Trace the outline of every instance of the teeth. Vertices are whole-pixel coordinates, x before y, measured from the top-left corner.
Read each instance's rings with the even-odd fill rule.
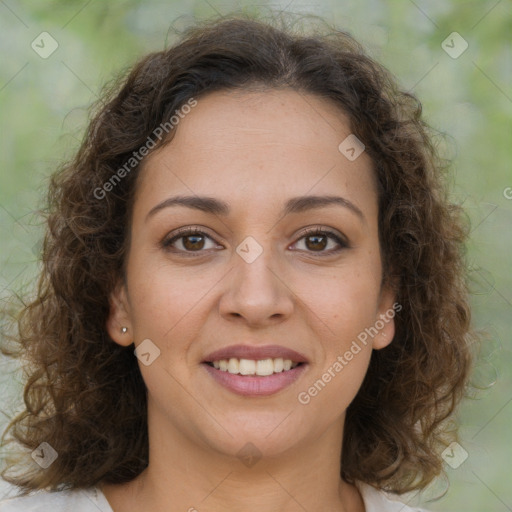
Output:
[[[296,367],[299,363],[293,362],[289,359],[278,358],[272,359],[255,360],[231,358],[228,360],[226,359],[215,361],[213,363],[214,368],[234,374],[247,375],[267,376],[276,373],[289,370]]]
[[[239,362],[238,366],[239,372],[242,375],[254,375],[256,371],[256,367],[257,365],[256,361],[252,360],[242,359]],[[258,364],[259,366],[259,362],[258,360]]]
[[[227,371],[230,373],[234,374],[238,374],[239,372],[239,363],[238,359],[232,358],[228,360],[228,366]]]
[[[274,372],[278,373],[284,370],[284,362],[282,358],[278,358],[273,360],[274,368]]]
[[[255,373],[256,375],[265,376],[272,375],[274,372],[274,363],[272,359],[268,359],[264,360],[258,360],[256,363]]]

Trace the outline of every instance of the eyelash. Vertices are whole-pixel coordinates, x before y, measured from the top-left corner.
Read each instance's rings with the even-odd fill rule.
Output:
[[[337,242],[340,246],[338,249],[327,251],[306,251],[317,254],[321,257],[336,254],[341,251],[350,247],[347,241],[342,238],[332,231],[324,229],[320,227],[312,227],[305,230],[297,241],[301,240],[310,236],[317,235],[324,235]],[[189,228],[184,228],[176,233],[171,238],[165,239],[161,242],[162,248],[169,251],[173,243],[180,239],[195,235],[202,235],[214,241],[216,241],[205,232],[196,227]],[[177,252],[181,253],[187,257],[198,257],[205,252],[204,250],[192,251],[188,251],[178,250]]]

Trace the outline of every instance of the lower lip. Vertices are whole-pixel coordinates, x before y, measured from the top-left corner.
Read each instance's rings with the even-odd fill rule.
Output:
[[[204,362],[203,365],[211,376],[220,384],[231,391],[240,395],[247,396],[267,396],[278,392],[296,381],[306,369],[307,364],[303,363],[292,369],[267,376],[245,376],[237,374],[232,374],[226,371],[219,370]]]

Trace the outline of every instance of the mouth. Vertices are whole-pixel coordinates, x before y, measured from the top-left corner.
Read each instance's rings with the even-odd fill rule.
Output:
[[[277,373],[288,370],[297,363],[307,363],[308,359],[302,354],[292,349],[278,345],[267,345],[239,344],[226,347],[216,350],[205,356],[203,362],[212,365],[217,369],[234,373],[248,374],[255,373],[258,369],[263,372],[262,375],[268,375],[271,369]]]
[[[247,397],[268,396],[279,392],[298,380],[307,369],[309,365],[308,360],[301,354],[285,347],[274,345],[265,346],[243,345],[236,345],[218,350],[208,355],[201,365],[217,384],[233,393]]]
[[[278,358],[253,359],[235,358],[233,357],[228,359],[220,359],[212,361],[205,361],[204,363],[213,368],[222,372],[227,372],[233,375],[266,377],[284,372],[287,372],[305,364],[304,362],[294,361],[290,359]]]

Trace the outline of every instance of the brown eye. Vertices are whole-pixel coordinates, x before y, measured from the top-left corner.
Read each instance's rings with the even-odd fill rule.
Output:
[[[202,249],[204,246],[204,238],[202,235],[198,235],[194,234],[195,235],[190,235],[181,237],[183,246],[188,250],[193,250],[191,251]]]
[[[204,232],[196,228],[189,228],[181,231],[170,238],[164,240],[161,244],[164,249],[175,253],[179,253],[188,256],[200,255],[210,249],[218,247],[210,236]],[[300,249],[310,253],[317,253],[320,255],[331,255],[349,247],[348,242],[333,232],[316,228],[307,231],[296,243],[297,244],[304,240],[305,249]],[[330,243],[334,243],[334,249],[326,250]],[[207,241],[212,242],[213,246],[207,247]]]
[[[317,228],[309,229],[296,243],[298,243],[303,240],[306,248],[306,252],[311,252],[318,253],[321,255],[329,255],[340,251],[349,247],[348,242],[333,232]],[[325,250],[328,246],[330,242],[334,242],[334,247],[329,250]]]
[[[162,247],[167,250],[174,252],[185,253],[197,253],[206,252],[203,250],[216,247],[216,243],[213,243],[212,247],[206,247],[206,242],[209,240],[214,242],[212,238],[202,231],[195,228],[191,228],[182,231],[168,239],[165,239],[162,243]]]
[[[324,250],[327,245],[327,237],[324,235],[310,235],[304,238],[306,238],[306,245],[309,249],[316,250]]]

